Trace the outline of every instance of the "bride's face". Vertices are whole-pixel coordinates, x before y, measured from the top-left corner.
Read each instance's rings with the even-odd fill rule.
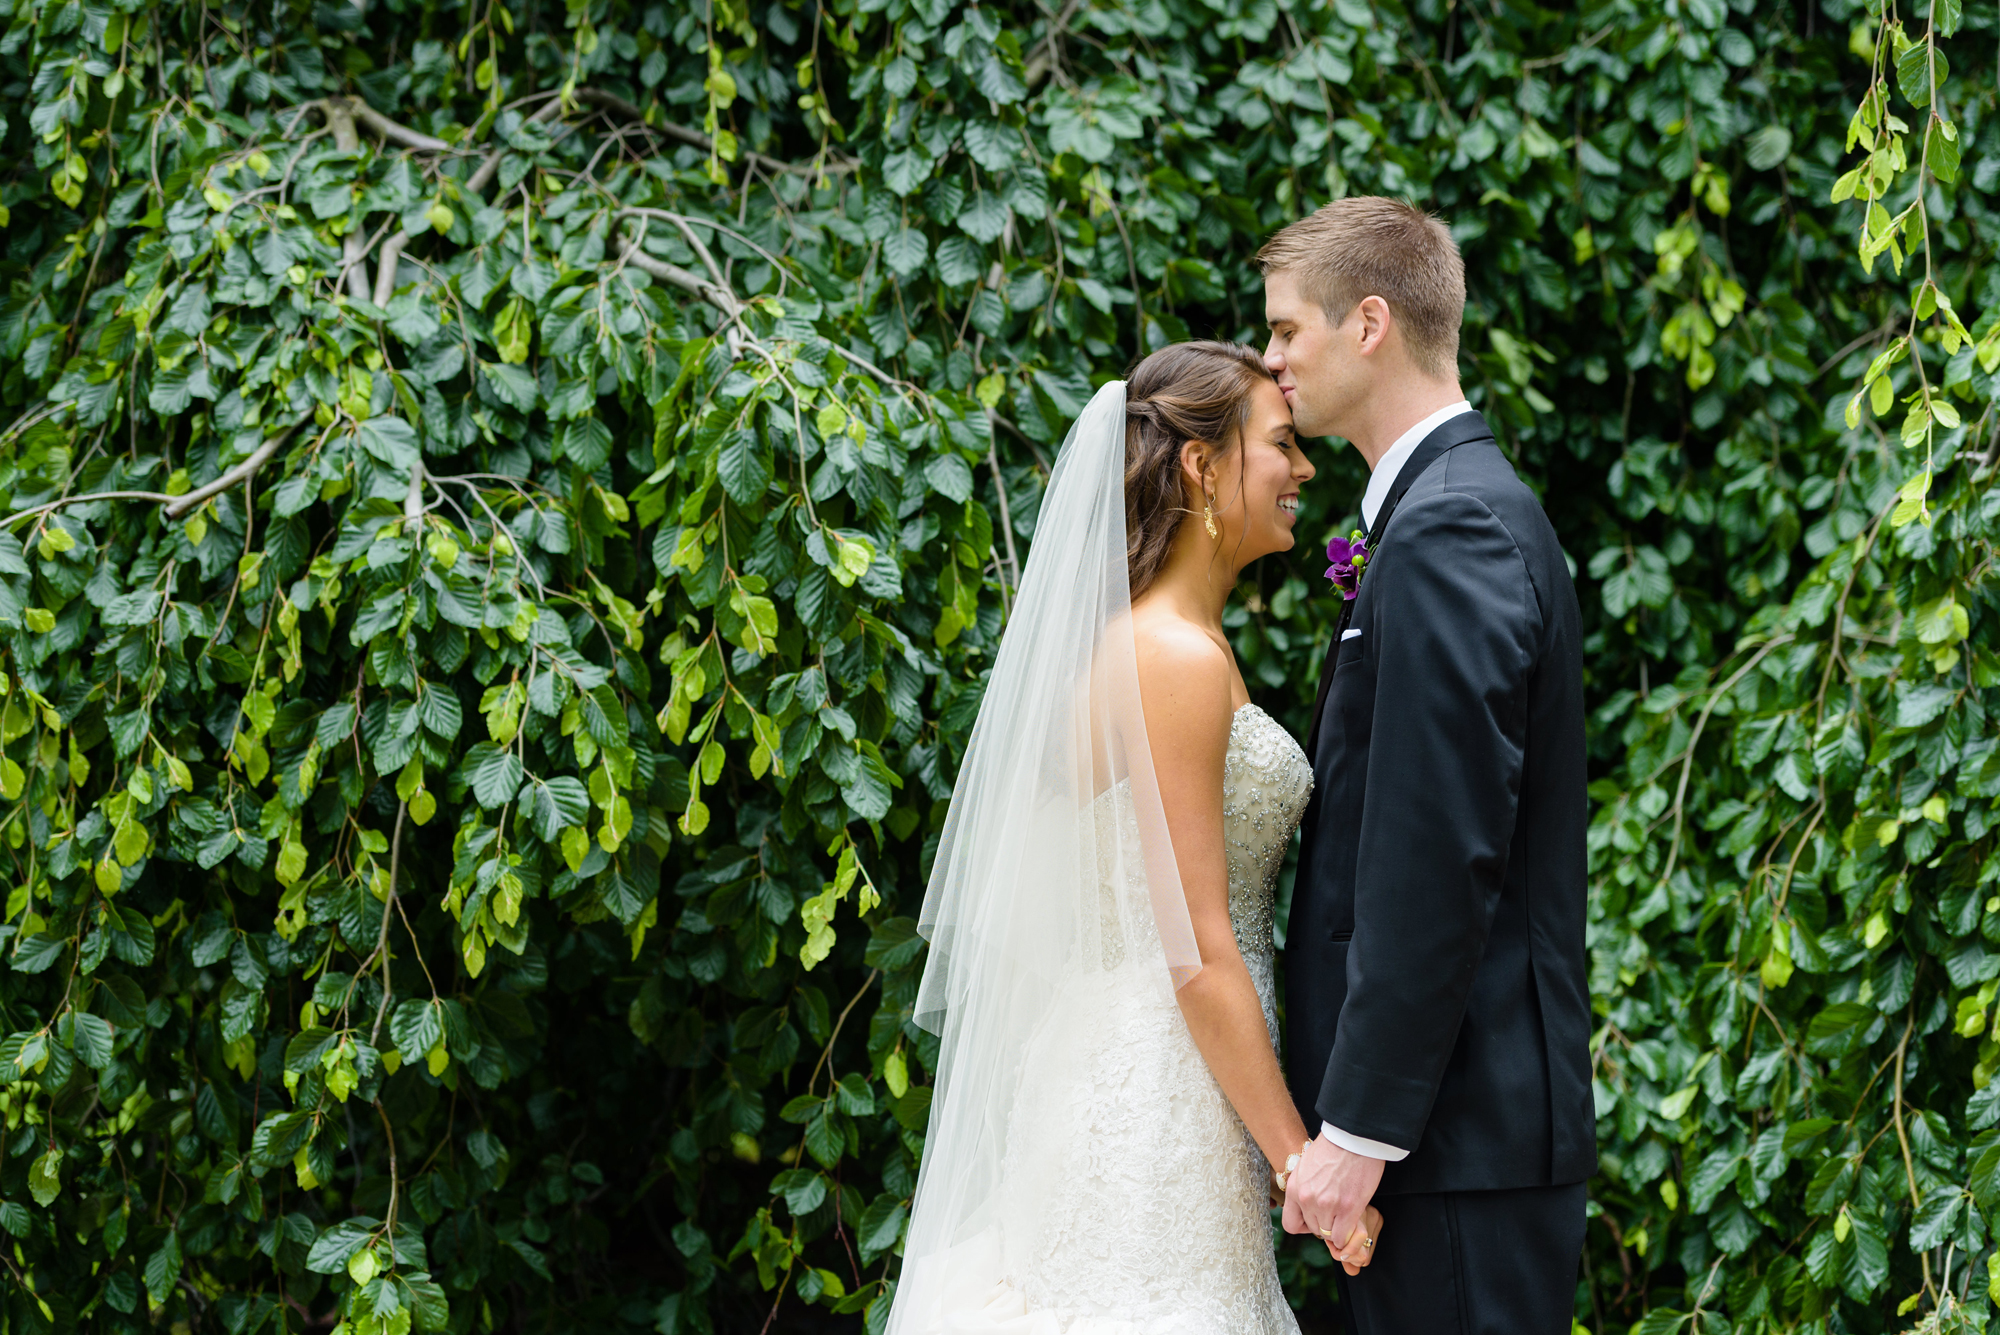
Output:
[[[1218,461],[1211,482],[1220,534],[1219,549],[1241,566],[1270,553],[1292,549],[1300,490],[1316,471],[1298,444],[1285,395],[1273,381],[1258,383],[1239,449]]]

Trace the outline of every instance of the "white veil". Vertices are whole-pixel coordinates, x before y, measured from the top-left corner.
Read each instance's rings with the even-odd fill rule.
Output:
[[[1090,1014],[1062,1015],[1065,978],[1126,954],[1122,944],[1156,931],[1166,961],[1157,986],[1179,988],[1200,970],[1200,960],[1160,801],[1141,709],[1131,624],[1125,521],[1126,398],[1124,381],[1105,384],[1076,420],[1055,465],[1039,513],[1033,547],[960,770],[919,925],[931,948],[916,1007],[916,1021],[941,1038],[928,1131],[889,1335],[931,1335],[968,1293],[997,1274],[996,1211],[1012,1110],[1024,1076],[1023,1055],[1037,1032],[1052,1024],[1089,1024]],[[1138,830],[1138,859],[1094,814],[1103,800],[1126,807]],[[1143,896],[1104,892],[1106,884],[1146,887]]]

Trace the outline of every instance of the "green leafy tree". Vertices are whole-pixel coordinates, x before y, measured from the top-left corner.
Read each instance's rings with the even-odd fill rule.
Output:
[[[0,37],[0,685],[0,840],[8,870],[0,938],[0,1326],[11,1329],[643,1330],[875,1329],[885,1318],[928,1108],[929,1037],[909,1023],[922,949],[911,919],[1056,446],[1094,386],[1168,340],[1258,336],[1257,243],[1335,193],[1408,194],[1452,220],[1472,280],[1461,372],[1578,561],[1594,707],[1593,948],[1602,1171],[1577,1313],[1590,1329],[1881,1330],[1984,1322],[2000,1154],[1995,728],[1991,726],[1996,325],[1992,15],[1819,1],[1613,0],[1560,11],[1431,0],[1213,7],[1201,0],[953,7],[939,1],[187,4],[20,0]],[[1302,729],[1333,612],[1309,545],[1259,569],[1231,617],[1240,657],[1267,706]],[[1346,532],[1362,470],[1339,454],[1306,498],[1306,533]],[[1280,1245],[1298,1299],[1331,1290],[1323,1256]]]

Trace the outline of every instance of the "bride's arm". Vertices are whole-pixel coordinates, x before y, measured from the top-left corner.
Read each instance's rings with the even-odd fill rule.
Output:
[[[1147,736],[1202,968],[1176,995],[1190,1031],[1212,1074],[1268,1160],[1279,1168],[1310,1138],[1286,1087],[1251,977],[1239,952],[1230,916],[1223,818],[1224,765],[1233,715],[1230,666],[1220,647],[1193,628],[1166,627],[1138,639],[1138,668]]]

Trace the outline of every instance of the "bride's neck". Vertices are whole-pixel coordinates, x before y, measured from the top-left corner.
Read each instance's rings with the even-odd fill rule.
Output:
[[[1169,607],[1182,618],[1222,635],[1222,617],[1240,569],[1196,518],[1181,523],[1162,569],[1142,598]]]

